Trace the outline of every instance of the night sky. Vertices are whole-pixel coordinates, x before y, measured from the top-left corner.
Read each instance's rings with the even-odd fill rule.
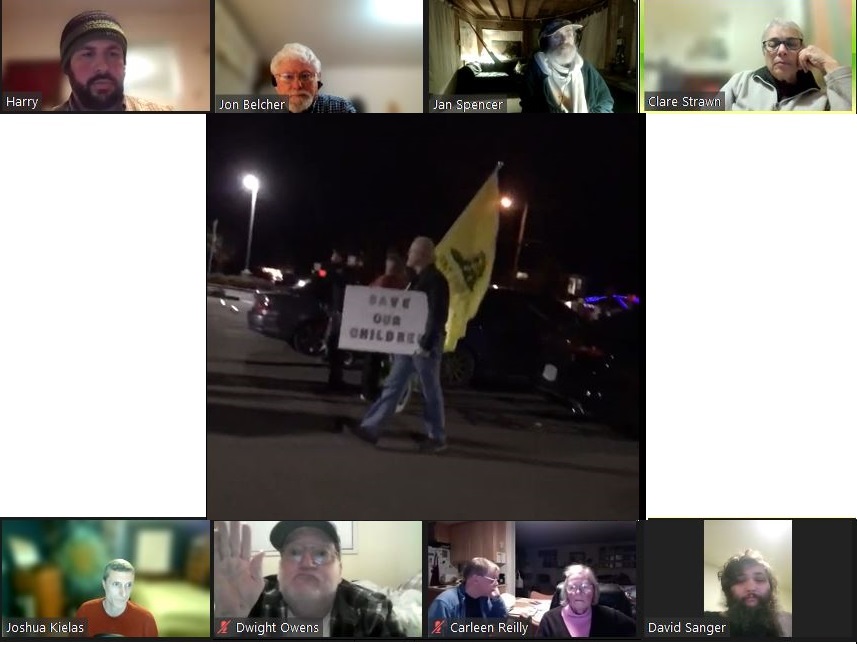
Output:
[[[547,115],[504,117],[481,115],[429,117],[422,115],[290,118],[286,115],[208,115],[207,219],[209,231],[215,218],[227,249],[234,253],[228,269],[237,272],[243,269],[251,198],[240,181],[250,171],[260,178],[251,260],[252,267],[294,264],[300,274],[307,273],[313,261],[327,260],[334,245],[348,252],[362,251],[380,273],[386,248],[397,245],[404,252],[414,235],[427,235],[439,241],[500,160],[505,163],[500,175],[500,191],[516,200],[516,206],[502,211],[495,272],[511,266],[523,202],[530,202],[520,268],[525,271],[531,258],[552,255],[562,269],[588,276],[594,285],[638,292],[642,282],[641,268],[643,202],[641,168],[642,120],[624,116],[565,118]]]

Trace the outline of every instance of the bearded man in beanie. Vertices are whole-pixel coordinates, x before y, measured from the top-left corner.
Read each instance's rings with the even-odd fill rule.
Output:
[[[71,88],[71,97],[53,111],[72,112],[101,111],[114,112],[135,111],[171,111],[172,108],[141,99],[124,95],[125,68],[127,55],[127,40],[121,25],[114,17],[102,11],[88,11],[77,15],[68,22],[63,30],[60,41],[60,52],[63,72],[67,75]]]
[[[581,57],[577,47],[577,32],[583,27],[564,19],[558,19],[548,22],[542,29],[539,37],[540,49],[532,58],[525,71],[521,101],[522,112],[584,113],[612,113],[614,101],[604,80],[592,65]]]

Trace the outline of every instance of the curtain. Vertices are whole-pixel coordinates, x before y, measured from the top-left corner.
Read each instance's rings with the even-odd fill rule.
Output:
[[[429,0],[429,92],[433,94],[439,94],[443,92],[454,76],[459,66],[460,58],[456,35],[456,16],[450,5],[443,0]]]

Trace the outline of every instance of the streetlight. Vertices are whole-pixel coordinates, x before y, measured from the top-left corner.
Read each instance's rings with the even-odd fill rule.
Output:
[[[259,181],[257,177],[251,174],[246,174],[243,179],[243,185],[246,189],[251,191],[251,209],[245,267],[243,274],[250,275],[250,257],[255,214],[255,209],[257,193],[259,188]]]
[[[528,210],[528,202],[525,202],[523,211],[520,222],[515,254],[513,268],[513,280],[517,280],[518,272],[519,262]],[[501,197],[501,206],[508,208],[513,205],[513,200],[507,196]]]

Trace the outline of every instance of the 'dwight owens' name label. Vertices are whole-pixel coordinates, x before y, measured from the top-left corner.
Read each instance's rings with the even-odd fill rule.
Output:
[[[427,315],[427,302],[425,294],[420,292],[373,287],[347,286],[339,339],[340,348],[358,351],[397,354],[414,354],[418,349],[419,340],[425,330]]]

